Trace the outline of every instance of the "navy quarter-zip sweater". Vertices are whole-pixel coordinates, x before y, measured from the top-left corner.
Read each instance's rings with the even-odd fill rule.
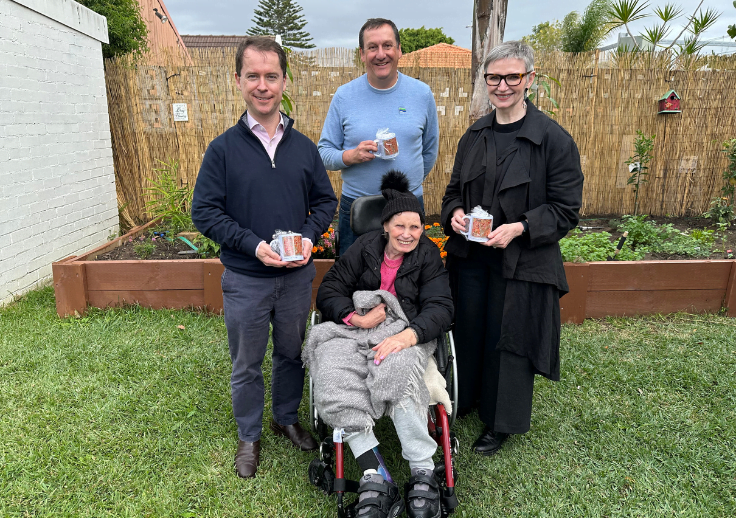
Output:
[[[196,182],[192,204],[192,220],[197,229],[204,235],[221,245],[220,259],[224,266],[239,273],[256,277],[276,277],[297,271],[298,268],[277,268],[264,265],[255,255],[257,245],[264,239],[269,244],[276,229],[298,232],[316,244],[320,236],[328,229],[336,211],[337,201],[316,145],[304,135],[293,129],[293,120],[285,116],[286,124],[283,137],[277,147],[272,161],[262,143],[244,122],[244,117],[240,118],[237,124],[213,140],[206,151]]]

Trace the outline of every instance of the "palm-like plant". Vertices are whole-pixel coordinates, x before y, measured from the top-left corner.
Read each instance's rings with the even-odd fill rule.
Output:
[[[653,11],[654,15],[659,21],[652,26],[645,28],[641,36],[643,40],[651,44],[652,51],[659,50],[667,51],[673,50],[676,56],[685,58],[697,55],[704,45],[699,39],[703,33],[715,24],[721,13],[711,8],[702,11],[701,6],[705,0],[700,0],[699,4],[682,28],[679,33],[669,45],[665,45],[664,41],[672,30],[672,23],[682,16],[682,9],[673,4],[667,4],[663,7],[655,7]],[[615,24],[613,28],[624,26],[628,34],[633,41],[633,51],[644,51],[632,32],[630,26],[632,22],[652,16],[644,11],[650,6],[646,0],[613,0],[608,13],[609,17]],[[677,42],[687,31],[689,34],[681,44]]]

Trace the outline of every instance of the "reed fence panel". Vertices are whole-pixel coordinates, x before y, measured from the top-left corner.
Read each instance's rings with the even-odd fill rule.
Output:
[[[538,57],[536,71],[560,80],[561,87],[552,82],[552,97],[560,104],[554,119],[574,137],[581,155],[585,177],[582,214],[630,214],[634,208],[633,188],[625,183],[629,175],[626,161],[633,153],[633,143],[637,129],[656,136],[648,183],[640,187],[640,212],[655,215],[689,216],[702,214],[723,185],[721,174],[727,163],[719,143],[736,136],[736,96],[732,93],[736,72],[736,58],[711,59],[710,67],[675,69],[664,59],[627,58],[594,53],[578,55],[551,54]],[[157,58],[156,65],[132,64],[121,61],[106,61],[106,77],[118,197],[123,216],[130,224],[145,222],[145,191],[160,161],[178,159],[180,184],[193,186],[208,143],[235,123],[244,110],[244,101],[234,82],[234,49],[190,49],[191,62],[171,55],[166,59]],[[290,62],[294,80],[286,87],[294,101],[295,127],[317,143],[332,96],[339,86],[365,73],[354,49],[323,49],[291,55]],[[468,114],[471,91],[470,69],[422,67],[417,63],[399,70],[428,84],[435,94],[440,130],[440,146],[437,162],[424,183],[427,214],[439,214],[441,199],[452,170],[457,143],[469,125]],[[672,88],[682,97],[682,114],[657,114],[657,100]],[[174,122],[172,103],[187,103],[189,121]],[[338,195],[341,187],[340,172],[330,171],[330,179]],[[546,109],[552,106],[540,88],[537,104]]]

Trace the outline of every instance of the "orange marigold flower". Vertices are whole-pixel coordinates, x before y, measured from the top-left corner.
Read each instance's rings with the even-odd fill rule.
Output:
[[[324,238],[328,238],[330,237],[329,233],[326,232],[322,234],[323,239]]]
[[[424,229],[425,227],[425,231],[426,230],[430,229],[432,227],[429,225],[425,225]]]
[[[441,255],[441,258],[446,258],[447,254],[447,252],[443,251],[442,251],[440,255]]]
[[[436,222],[434,223],[433,224],[434,227],[438,227],[441,225],[437,222]]]
[[[316,246],[313,246],[312,251],[312,253],[316,253],[318,249],[317,248]]]

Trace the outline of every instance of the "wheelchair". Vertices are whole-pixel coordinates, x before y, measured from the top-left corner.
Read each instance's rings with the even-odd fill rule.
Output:
[[[440,488],[440,500],[442,516],[445,517],[453,513],[459,503],[454,489],[457,478],[453,457],[459,452],[459,441],[450,430],[457,416],[457,399],[458,389],[456,357],[452,331],[448,330],[439,337],[434,357],[440,374],[444,377],[452,405],[452,411],[449,415],[442,404],[433,405],[428,412],[428,430],[430,435],[442,449],[443,460],[435,464],[434,472]],[[351,518],[355,517],[354,504],[345,504],[345,493],[357,493],[359,484],[355,481],[346,479],[344,473],[344,446],[341,430],[336,430],[330,435],[326,424],[320,417],[315,404],[313,378],[309,376],[309,409],[311,430],[318,436],[320,442],[319,457],[310,463],[308,473],[310,482],[327,495],[336,494],[338,518]],[[386,202],[382,195],[359,197],[352,205],[350,222],[352,231],[357,235],[381,228],[381,213]],[[311,326],[321,322],[321,315],[315,310],[311,317]],[[339,240],[336,244],[336,250],[339,250]]]

